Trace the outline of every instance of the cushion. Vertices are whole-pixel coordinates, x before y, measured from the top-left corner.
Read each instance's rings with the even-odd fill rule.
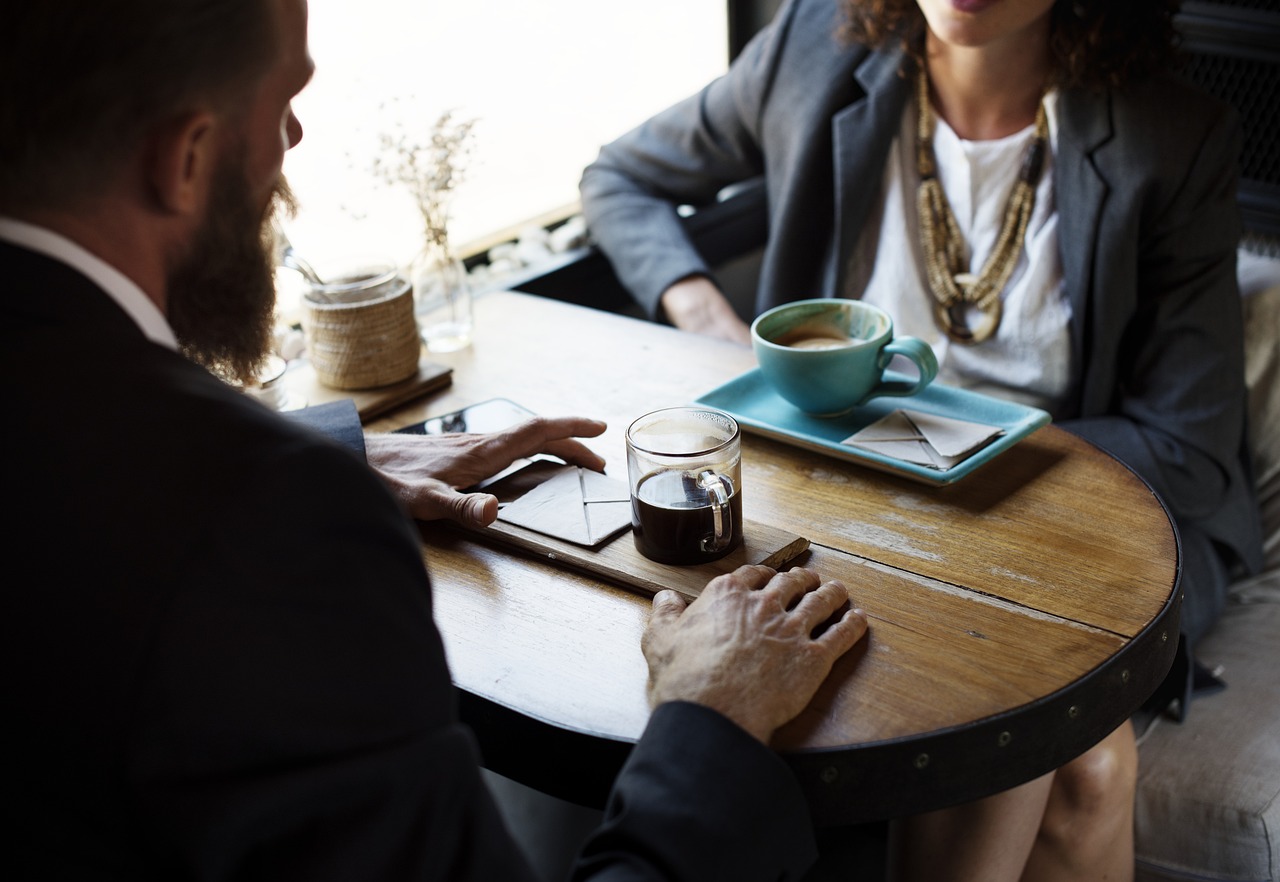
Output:
[[[1280,878],[1280,675],[1280,489],[1280,264],[1276,261],[1260,276],[1264,284],[1242,285],[1246,332],[1246,377],[1249,388],[1250,433],[1263,522],[1266,565],[1262,573],[1233,585],[1223,617],[1199,645],[1199,657],[1210,669],[1219,669],[1229,689],[1197,700],[1189,719],[1181,725],[1160,717],[1142,738],[1135,821],[1137,882],[1184,880],[1271,880]]]
[[[1270,285],[1247,295],[1243,301],[1246,332],[1246,380],[1249,390],[1250,437],[1254,454],[1255,469],[1263,520],[1266,570],[1280,572],[1280,279],[1280,261],[1276,261],[1277,269]]]
[[[1280,874],[1280,670],[1280,575],[1272,573],[1265,582],[1253,580],[1249,591],[1235,597],[1214,629],[1203,639],[1199,656],[1208,666],[1220,668],[1229,688],[1201,699],[1182,725],[1160,717],[1142,740],[1135,822],[1138,882],[1165,880],[1273,880]]]

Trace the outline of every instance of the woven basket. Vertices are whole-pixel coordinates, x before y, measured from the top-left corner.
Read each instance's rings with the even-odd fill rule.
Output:
[[[421,343],[415,318],[411,284],[398,277],[374,298],[352,302],[320,303],[309,297],[303,297],[303,321],[309,357],[319,381],[324,385],[339,389],[367,389],[393,384],[409,378],[417,371],[421,353]]]

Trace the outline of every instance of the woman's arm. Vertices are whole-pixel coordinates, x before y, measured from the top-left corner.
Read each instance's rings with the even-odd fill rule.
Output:
[[[759,138],[759,120],[795,4],[788,2],[772,22],[747,45],[728,72],[695,95],[662,112],[601,149],[598,159],[585,169],[580,185],[584,213],[593,236],[611,262],[621,281],[651,316],[659,318],[662,295],[676,282],[691,277],[710,277],[709,269],[688,237],[676,209],[680,204],[709,204],[726,185],[761,175],[764,167]],[[673,307],[672,322],[680,325],[680,308]]]

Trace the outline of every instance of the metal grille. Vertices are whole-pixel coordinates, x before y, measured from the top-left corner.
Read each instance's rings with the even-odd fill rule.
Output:
[[[1239,200],[1248,249],[1275,255],[1280,248],[1280,0],[1220,0],[1201,2],[1186,2],[1177,20],[1184,39],[1185,74],[1212,95],[1234,106],[1239,113],[1242,133]]]
[[[1275,12],[1280,11],[1280,3],[1275,0],[1213,0],[1211,5],[1216,6],[1222,6],[1240,9],[1249,9],[1270,12]]]
[[[1280,65],[1253,60],[1216,55],[1196,54],[1190,55],[1182,72],[1217,98],[1233,105],[1240,114],[1243,137],[1243,147],[1240,160],[1242,177],[1280,186]]]

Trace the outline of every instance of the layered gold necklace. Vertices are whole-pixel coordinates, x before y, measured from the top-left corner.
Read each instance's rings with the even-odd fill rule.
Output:
[[[935,301],[934,318],[950,339],[963,344],[979,344],[995,334],[1002,316],[1001,294],[1017,262],[1035,204],[1037,186],[1040,178],[1049,134],[1043,99],[1038,106],[1033,137],[1027,148],[1016,182],[1005,209],[1003,221],[995,246],[978,276],[969,271],[968,251],[938,177],[933,144],[934,119],[928,96],[928,75],[922,70],[917,78],[918,93],[917,166],[919,174],[918,207],[921,242],[925,260],[927,280]],[[969,323],[976,312],[976,324]]]

